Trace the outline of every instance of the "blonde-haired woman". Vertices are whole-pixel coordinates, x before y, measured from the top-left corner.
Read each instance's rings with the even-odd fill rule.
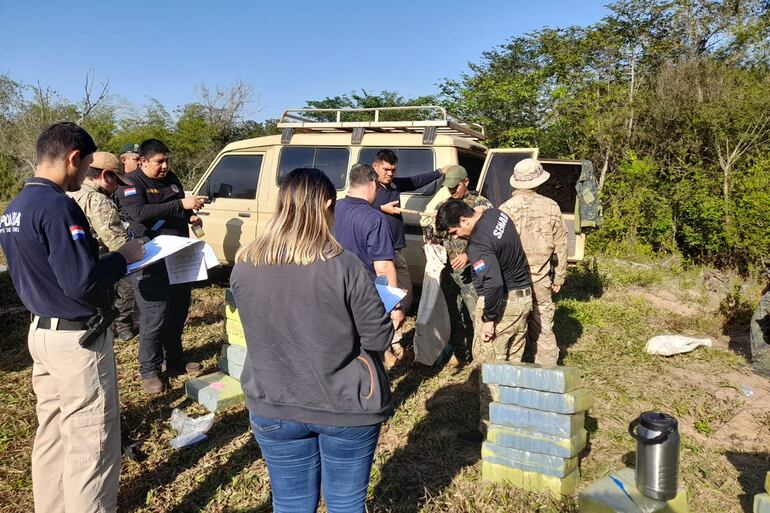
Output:
[[[275,513],[316,512],[321,488],[329,513],[364,512],[368,481],[381,424],[392,412],[389,383],[381,359],[393,336],[393,328],[367,271],[357,256],[342,249],[332,236],[333,212],[337,192],[330,180],[318,169],[295,169],[281,183],[277,213],[270,222],[265,235],[239,250],[230,283],[239,309],[247,341],[247,359],[241,379],[253,431],[269,470]]]

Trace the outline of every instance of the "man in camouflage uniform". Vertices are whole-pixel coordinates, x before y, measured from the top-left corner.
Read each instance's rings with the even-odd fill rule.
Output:
[[[527,342],[536,351],[535,362],[546,365],[557,365],[559,350],[553,329],[555,306],[552,299],[552,293],[558,293],[566,275],[567,251],[567,234],[558,203],[537,193],[536,188],[548,180],[549,174],[536,159],[527,158],[516,164],[510,182],[514,190],[511,198],[501,205],[500,209],[511,218],[517,230],[528,261],[532,281],[533,309],[528,319]]]
[[[473,284],[473,278],[466,251],[467,240],[459,237],[451,238],[447,232],[434,231],[433,237],[439,240],[447,252],[447,264],[441,276],[441,286],[448,309],[451,326],[450,344],[454,352],[448,366],[456,367],[469,360],[474,334],[474,317],[478,297]],[[448,199],[462,200],[472,208],[479,212],[492,207],[491,203],[477,192],[470,190],[468,174],[464,166],[452,165],[447,170],[443,186],[425,208],[426,213],[434,212]],[[424,216],[421,222],[423,226],[435,229],[435,219],[431,216]]]
[[[768,279],[768,283],[762,292],[760,300],[756,310],[751,319],[750,335],[751,359],[753,368],[758,372],[770,376],[770,265],[764,269]]]
[[[139,144],[134,143],[132,144],[126,144],[121,146],[119,155],[120,165],[119,169],[123,174],[132,172],[139,168],[140,163]]]
[[[98,243],[100,256],[120,247],[130,239],[125,226],[118,215],[118,209],[109,197],[117,189],[118,185],[128,185],[120,175],[118,159],[112,154],[107,152],[95,152],[92,163],[80,190],[66,193],[76,201],[88,218],[93,236]],[[119,314],[112,326],[120,339],[126,341],[134,338],[133,315],[135,302],[131,283],[128,277],[124,277],[116,285],[118,299],[116,304]]]

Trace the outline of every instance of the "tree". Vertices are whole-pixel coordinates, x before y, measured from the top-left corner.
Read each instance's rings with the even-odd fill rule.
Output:
[[[353,90],[351,93],[332,97],[326,97],[320,100],[307,100],[305,108],[322,109],[371,109],[375,108],[435,105],[437,100],[432,96],[423,96],[412,98],[405,98],[396,92],[384,90],[377,94],[373,94],[361,89],[360,93]],[[417,119],[424,115],[424,111],[415,111],[407,109],[381,113],[380,121],[393,121]],[[341,121],[373,121],[372,113],[362,112],[358,113],[353,112],[344,114]],[[336,121],[336,115],[332,113],[309,113],[305,116],[318,121],[326,121],[331,122]]]

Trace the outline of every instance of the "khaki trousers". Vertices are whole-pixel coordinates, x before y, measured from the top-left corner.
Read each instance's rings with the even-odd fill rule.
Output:
[[[504,307],[503,312],[495,326],[495,336],[487,342],[482,341],[481,329],[482,323],[481,317],[484,309],[484,297],[479,297],[476,309],[476,333],[474,339],[472,352],[475,364],[480,366],[484,363],[505,361],[520,362],[523,355],[526,343],[527,320],[532,309],[532,296],[520,297],[511,296],[504,300]],[[491,394],[488,387],[482,382],[481,371],[478,378],[480,404],[480,417],[479,430],[486,435],[489,420],[489,405],[491,401]]]
[[[406,290],[408,292],[401,303],[405,314],[408,314],[413,301],[413,296],[412,283],[406,259],[404,255],[404,248],[395,251],[394,265],[396,269],[398,287]]]
[[[118,388],[112,333],[109,329],[88,349],[81,348],[77,341],[84,331],[62,331],[38,329],[36,316],[29,330],[28,345],[33,361],[33,387],[37,400],[36,411],[38,423],[32,454],[32,477],[35,510],[40,513],[99,513],[116,511],[121,457]],[[56,327],[57,320],[52,320],[52,328]]]
[[[552,293],[548,280],[543,280],[532,285],[533,297],[533,308],[528,320],[527,335],[527,341],[535,352],[535,363],[554,366],[558,364],[559,350],[553,329],[555,310],[555,305],[552,299]]]
[[[398,287],[407,290],[406,296],[402,299],[401,303],[405,316],[409,313],[413,300],[412,284],[406,259],[403,253],[403,248],[395,251],[394,265],[396,269]],[[400,343],[403,337],[403,327],[401,327],[395,332],[392,344]]]

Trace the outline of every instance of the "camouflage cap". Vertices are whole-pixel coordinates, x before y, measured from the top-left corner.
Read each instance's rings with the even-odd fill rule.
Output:
[[[517,163],[514,168],[510,181],[512,187],[518,189],[532,189],[542,184],[548,180],[550,175],[542,166],[538,160],[533,158],[526,158]]]
[[[98,169],[111,172],[114,176],[116,180],[120,185],[124,186],[129,185],[119,176],[123,174],[121,171],[118,158],[108,152],[95,152],[93,155],[93,160],[90,167],[94,169]]]
[[[456,165],[449,166],[445,175],[444,184],[447,188],[451,189],[455,187],[463,180],[467,179],[468,175],[466,169],[462,166]]]
[[[120,150],[119,155],[123,156],[121,155],[128,153],[139,153],[139,144],[134,143],[132,144],[125,144],[121,146]]]

